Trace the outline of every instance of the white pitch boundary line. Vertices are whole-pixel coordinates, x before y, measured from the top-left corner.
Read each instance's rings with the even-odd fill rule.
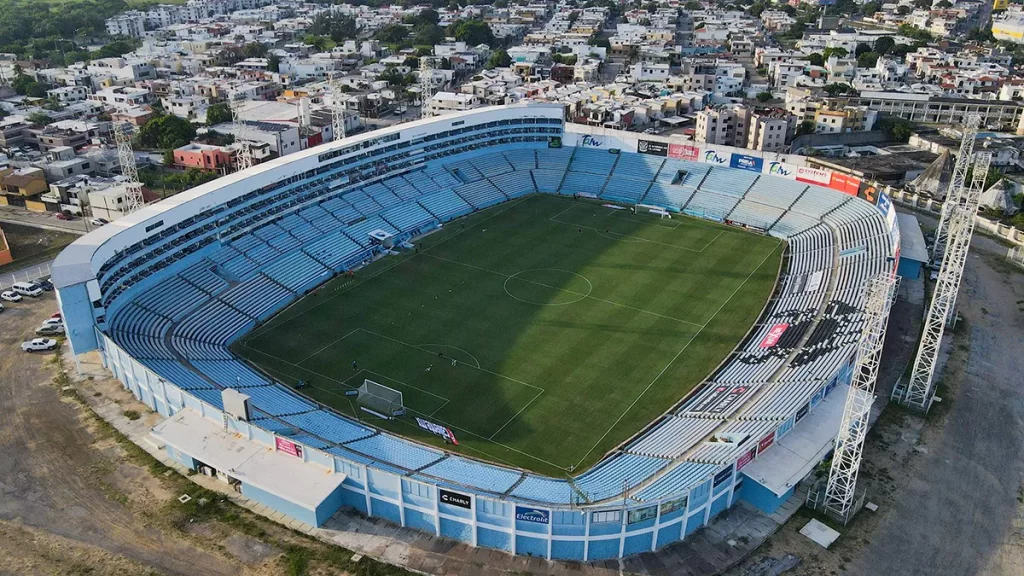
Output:
[[[673,317],[623,304],[567,289],[554,286],[522,278],[516,275],[509,275],[502,272],[496,271],[446,258],[434,255],[426,254],[427,257],[478,270],[510,279],[514,279],[520,281],[580,296],[584,299],[590,299],[614,306],[630,309],[640,313],[651,315],[662,318],[697,327],[703,327],[698,323]],[[577,274],[585,279],[587,277]]]
[[[781,243],[780,241],[748,275],[744,280],[734,291],[730,296],[705,323],[686,343],[680,350],[647,386],[622,413],[616,420],[579,461],[574,468],[578,468],[583,461],[604,439],[624,417],[662,376],[697,337],[703,330],[731,300],[753,275],[776,250]]]
[[[345,339],[360,329],[357,328],[352,330],[346,334],[334,340],[327,344],[300,360],[299,360],[298,364],[301,364],[307,360],[311,359],[317,355],[321,352],[331,347],[335,344]]]
[[[697,253],[702,253],[716,240],[726,232],[743,233],[730,230],[723,229],[703,247],[699,250],[691,248],[649,239],[611,231],[607,231],[607,234],[617,236],[621,239],[628,239],[648,243],[656,244],[664,246]],[[558,220],[557,218],[566,212],[578,206],[578,203],[573,205],[549,218],[550,221],[566,225],[589,229],[604,236],[605,232],[596,228],[584,225]],[[609,210],[612,214],[617,216],[617,219],[622,219],[630,221],[636,221],[636,217],[628,217],[618,216],[617,211]],[[675,226],[670,228],[659,224],[654,224],[658,226],[675,230],[684,225],[681,221]],[[709,229],[714,230],[709,226],[693,226],[696,228]]]
[[[487,439],[492,442],[494,437],[513,421],[533,403],[544,391],[542,390],[535,395],[535,396],[514,415],[507,421],[494,433]]]
[[[515,383],[537,390],[544,391],[543,388],[528,383],[508,376],[485,369],[481,367],[477,368],[470,366],[472,368]],[[378,337],[393,341],[394,342],[430,354],[434,354],[434,352],[389,336],[377,333],[360,327],[359,330]]]
[[[416,345],[416,347],[422,350],[429,352],[428,347],[434,347],[445,348],[459,351],[467,355],[472,359],[476,366],[476,368],[481,368],[482,366],[477,358],[472,354],[467,351],[457,347],[448,345],[442,344],[425,343],[425,344]]]

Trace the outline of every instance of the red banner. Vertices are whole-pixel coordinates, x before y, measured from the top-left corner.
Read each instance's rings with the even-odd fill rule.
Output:
[[[302,458],[302,447],[295,443],[279,437],[275,437],[275,444],[278,451],[300,458]]]
[[[762,452],[769,447],[774,443],[775,435],[775,431],[773,431],[759,441],[758,448],[758,453]]]
[[[668,157],[687,160],[696,160],[699,154],[699,150],[696,146],[677,144],[669,144],[668,151]]]
[[[849,195],[857,196],[860,189],[861,182],[859,178],[839,173],[832,173],[829,185],[830,188],[837,190]]]
[[[769,348],[775,346],[789,326],[789,324],[776,324],[770,329],[768,333],[763,339],[760,344],[760,348]]]
[[[754,458],[756,451],[754,448],[753,448],[738,458],[736,466],[736,470],[739,471],[749,463]]]

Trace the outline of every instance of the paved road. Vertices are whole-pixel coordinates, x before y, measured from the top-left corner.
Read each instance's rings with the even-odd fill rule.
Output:
[[[881,521],[869,542],[849,565],[849,574],[888,574],[942,576],[1024,574],[1024,556],[1021,496],[1024,462],[1020,456],[1024,438],[1024,391],[1021,386],[1024,369],[1024,275],[1001,260],[1006,250],[990,239],[976,236],[960,295],[960,311],[967,322],[951,342],[955,350],[939,379],[949,388],[944,403],[929,417],[939,420],[922,437],[920,460],[913,468],[913,475],[897,498],[894,510]]]
[[[32,226],[78,234],[84,234],[93,228],[81,217],[71,221],[65,221],[57,219],[54,213],[41,213],[9,206],[0,206],[0,223],[4,222]]]
[[[26,354],[19,350],[20,343],[31,336],[33,329],[57,308],[53,292],[42,297],[17,303],[5,303],[6,310],[0,315],[0,522],[14,522],[68,539],[79,545],[97,547],[142,563],[161,573],[191,576],[198,573],[225,575],[238,573],[238,569],[220,557],[195,547],[187,541],[159,531],[129,507],[111,498],[102,483],[122,474],[130,478],[129,469],[118,463],[115,449],[108,445],[99,447],[81,418],[81,407],[70,401],[62,401],[59,389],[50,382],[56,368],[47,361],[53,353]],[[5,573],[4,562],[0,560],[0,575]],[[4,544],[0,541],[0,558]]]

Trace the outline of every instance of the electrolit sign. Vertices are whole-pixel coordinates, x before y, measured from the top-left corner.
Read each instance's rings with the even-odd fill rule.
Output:
[[[535,523],[546,524],[550,522],[549,512],[545,510],[527,507],[516,506],[515,514],[516,520],[518,520]]]
[[[735,154],[731,155],[730,167],[761,173],[763,166],[763,159],[761,158],[747,155]]]
[[[716,164],[726,164],[728,161],[728,156],[724,157],[718,155],[716,151],[712,150],[707,150],[704,154],[704,162]]]
[[[585,147],[600,148],[604,146],[604,141],[598,139],[590,135],[583,135],[580,139],[580,146]]]

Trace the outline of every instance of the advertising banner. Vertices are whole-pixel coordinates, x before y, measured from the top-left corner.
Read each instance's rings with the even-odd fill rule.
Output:
[[[758,442],[758,453],[762,452],[772,445],[775,439],[775,431],[772,431]]]
[[[430,422],[418,417],[416,417],[417,424],[420,428],[443,438],[455,445],[459,444],[453,432],[449,428]]]
[[[861,181],[855,177],[839,173],[831,173],[830,180],[828,186],[833,189],[853,196],[857,196],[860,189]]]
[[[717,385],[709,395],[693,406],[692,410],[696,412],[705,412],[715,414],[725,412],[730,407],[742,398],[749,389],[749,387],[744,385]]]
[[[719,165],[728,165],[730,160],[731,153],[724,153],[720,154],[716,151],[712,149],[707,149],[704,153],[702,158],[703,162]]]
[[[515,511],[515,518],[518,520],[535,523],[546,524],[550,523],[550,515],[549,511],[530,507],[516,506]]]
[[[651,506],[649,507],[629,510],[627,514],[627,524],[634,524],[651,519],[656,518],[658,506]]]
[[[295,457],[302,458],[302,446],[288,440],[279,437],[275,437],[275,445],[277,450],[279,451]]]
[[[770,348],[775,346],[778,342],[783,334],[790,325],[785,323],[780,323],[773,326],[762,340],[760,344],[760,348]]]
[[[773,176],[787,178],[792,180],[797,179],[798,167],[783,162],[775,161],[764,163],[764,173]]]
[[[700,151],[698,147],[690,145],[678,144],[669,144],[668,151],[668,157],[671,158],[695,161],[697,160]]]
[[[462,508],[469,509],[471,508],[471,496],[443,489],[439,489],[439,501],[442,503]]]
[[[730,167],[740,169],[761,173],[763,169],[763,158],[735,153],[731,155]]]
[[[859,183],[858,196],[859,197],[873,204],[878,204],[880,190],[875,186],[863,181]]]
[[[738,472],[744,467],[751,461],[752,461],[756,454],[756,448],[751,448],[748,452],[744,453],[737,461],[736,468]]]
[[[876,207],[881,214],[885,217],[888,217],[889,210],[891,206],[891,200],[888,195],[884,192],[879,192],[877,195]]]
[[[688,497],[686,496],[681,498],[661,503],[661,515],[663,516],[677,510],[686,508],[688,501]]]
[[[607,145],[606,139],[587,134],[588,135],[577,135],[577,146],[585,148],[603,148]]]
[[[713,487],[717,487],[731,478],[733,473],[733,466],[731,465],[715,475],[713,483]]]
[[[640,153],[664,157],[668,155],[669,146],[667,143],[640,139],[637,143],[637,151]]]
[[[805,404],[804,406],[799,409],[796,413],[795,417],[795,421],[798,422],[808,414],[809,410],[809,404]]]
[[[828,186],[830,182],[830,174],[828,171],[802,166],[797,168],[796,176],[795,180],[807,183]]]

